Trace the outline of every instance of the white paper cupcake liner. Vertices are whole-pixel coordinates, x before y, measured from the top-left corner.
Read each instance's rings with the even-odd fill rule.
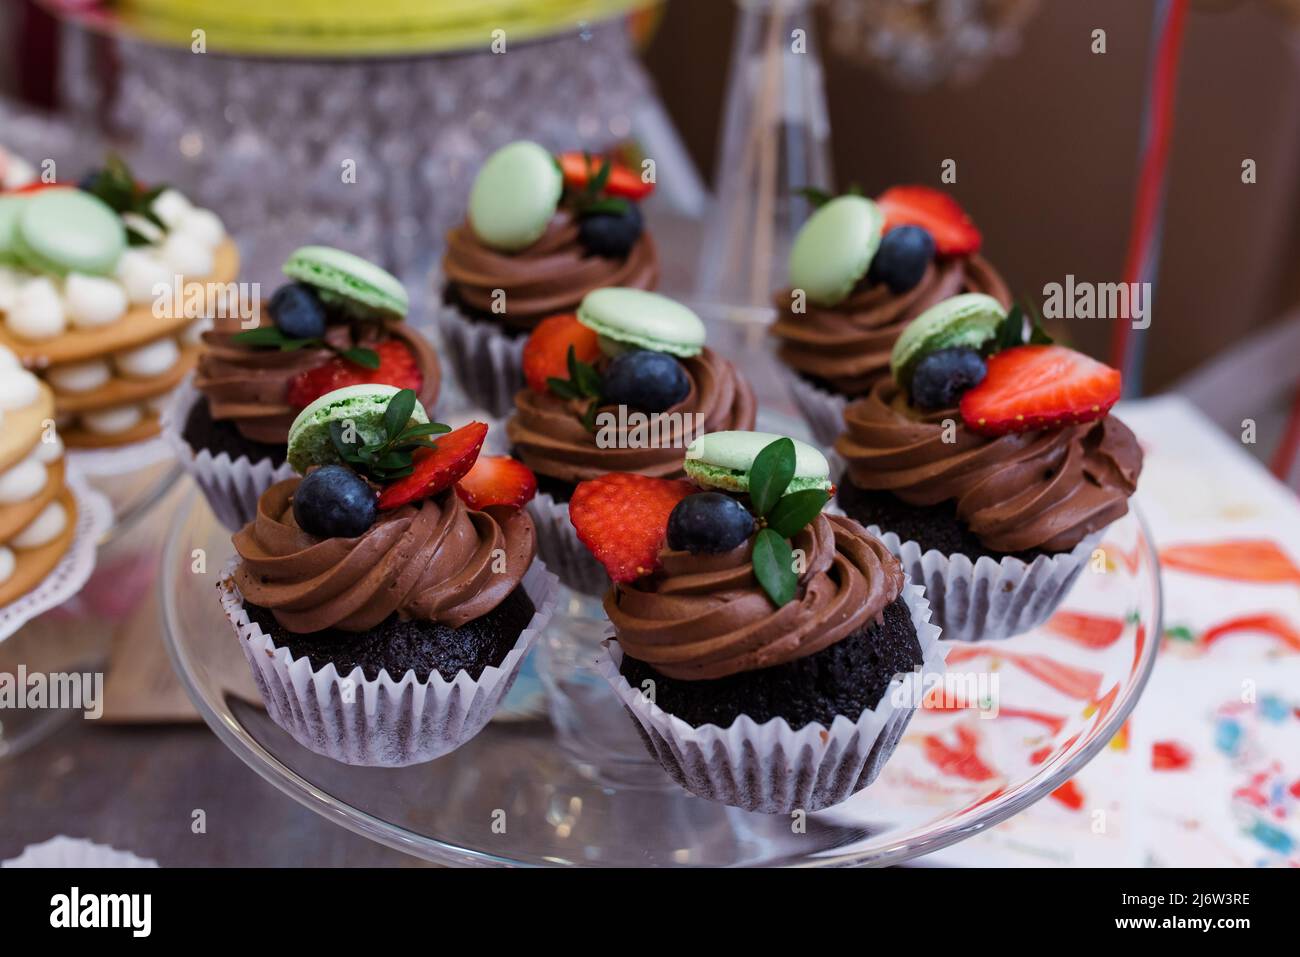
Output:
[[[570,519],[568,503],[555,501],[549,494],[539,492],[526,506],[537,530],[538,554],[567,587],[594,596],[602,596],[612,583],[604,568],[579,539]]]
[[[275,466],[270,459],[260,459],[255,462],[242,455],[233,461],[225,451],[214,456],[208,449],[194,450],[182,435],[192,406],[203,397],[187,377],[162,415],[162,435],[177,460],[198,485],[216,516],[223,526],[232,531],[238,531],[256,517],[258,499],[272,485],[297,474],[287,462]]]
[[[774,718],[760,725],[743,714],[725,729],[710,724],[695,728],[652,703],[618,672],[624,653],[613,637],[605,642],[606,653],[599,658],[597,667],[637,723],[652,754],[678,784],[695,795],[751,811],[786,815],[795,810],[816,811],[839,803],[872,783],[893,753],[918,704],[906,690],[907,678],[896,676],[875,707],[854,718],[837,715],[829,728],[814,722],[795,732],[784,718]],[[940,643],[940,628],[930,622],[929,606],[922,588],[908,583],[903,592],[923,655],[921,674],[923,682],[945,673],[946,646]]]
[[[1047,620],[1064,599],[1100,541],[1103,531],[1088,536],[1069,552],[1037,556],[1031,563],[1009,556],[997,561],[985,554],[973,562],[964,554],[947,555],[935,549],[924,551],[916,541],[902,541],[898,535],[870,524],[867,531],[880,538],[900,562],[910,580],[924,586],[931,605],[935,623],[941,627],[945,641],[973,642],[1005,639],[1032,629]]]
[[[77,510],[77,523],[72,544],[53,569],[35,588],[6,605],[0,607],[0,643],[34,618],[68,601],[86,584],[95,566],[98,545],[113,523],[112,506],[103,494],[88,487],[76,472],[68,471],[65,482],[75,501]]]
[[[367,678],[359,665],[343,677],[332,662],[313,674],[309,657],[292,658],[287,648],[277,646],[244,611],[243,598],[231,577],[238,562],[237,555],[226,567],[221,578],[221,606],[234,627],[270,717],[304,747],[348,765],[398,767],[431,761],[461,746],[483,729],[508,693],[530,647],[549,622],[558,598],[557,580],[540,561],[534,562],[521,582],[535,606],[535,614],[501,664],[486,667],[476,681],[462,670],[449,683],[435,669],[424,683],[417,680],[413,669],[396,681],[384,670],[375,681]]]
[[[445,305],[439,310],[438,321],[442,334],[445,354],[461,389],[471,401],[483,407],[494,417],[501,418],[511,413],[514,408],[514,397],[523,384],[522,357],[526,336],[512,337],[491,323],[467,318],[453,306]]]
[[[844,412],[850,400],[844,396],[833,394],[814,385],[792,371],[786,370],[785,374],[790,394],[808,425],[813,437],[818,445],[825,448],[831,448],[840,434],[845,431]]]

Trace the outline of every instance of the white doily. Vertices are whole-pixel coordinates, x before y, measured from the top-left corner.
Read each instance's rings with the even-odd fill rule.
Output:
[[[174,457],[171,448],[161,433],[149,439],[110,448],[69,448],[66,453],[69,464],[83,475],[105,477],[122,475],[154,466]]]
[[[0,868],[159,868],[157,861],[140,857],[134,854],[84,839],[60,835],[38,844],[27,846],[17,857],[0,862]]]
[[[77,526],[71,546],[55,567],[37,587],[7,605],[0,606],[0,641],[5,640],[31,619],[64,603],[84,586],[94,568],[98,542],[112,525],[112,510],[108,499],[102,494],[87,487],[77,475],[69,473],[66,483],[77,505]]]

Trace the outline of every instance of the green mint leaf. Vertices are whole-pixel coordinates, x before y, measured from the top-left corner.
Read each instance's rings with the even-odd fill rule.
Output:
[[[329,432],[331,440],[336,450],[345,461],[357,461],[364,452],[358,436],[353,442],[346,441],[344,434],[344,424],[339,419],[329,422]]]
[[[631,204],[628,199],[621,197],[609,197],[593,201],[584,205],[581,209],[582,216],[601,214],[620,215],[626,215],[631,208]]]
[[[412,462],[411,453],[408,451],[389,451],[377,459],[375,464],[380,468],[386,471],[395,470],[399,470],[411,466]]]
[[[391,397],[385,409],[384,418],[384,426],[386,435],[391,439],[398,437],[408,425],[417,402],[417,397],[415,391],[408,389],[401,389]]]
[[[128,227],[126,231],[127,237],[128,245],[132,247],[146,246],[150,244],[149,240],[135,230]]]
[[[451,427],[441,423],[416,423],[408,426],[396,437],[400,440],[414,439],[425,436],[443,434],[451,431]]]
[[[811,205],[815,208],[819,208],[829,202],[833,197],[825,191],[817,187],[810,186],[806,186],[795,190],[796,194],[803,197]]]
[[[592,196],[599,196],[604,190],[608,182],[613,166],[612,160],[605,158],[600,168],[590,182],[590,191]]]
[[[576,399],[581,397],[576,386],[567,379],[561,379],[557,377],[548,377],[547,382],[548,387],[554,394],[566,399]]]
[[[1041,314],[1031,303],[1029,307],[1030,326],[1029,344],[1042,345],[1051,345],[1055,339],[1043,328]]]
[[[989,350],[989,355],[1024,344],[1024,312],[1018,303],[1011,307],[1006,317],[999,326]]]
[[[591,365],[579,362],[577,366],[577,383],[579,390],[584,396],[599,400],[601,396],[602,381],[600,376]]]
[[[786,495],[780,499],[768,518],[768,527],[772,529],[785,538],[792,538],[819,514],[829,499],[829,493],[820,489],[809,489]]]
[[[754,511],[761,516],[767,516],[774,508],[784,494],[795,473],[795,447],[791,439],[783,437],[765,446],[756,456],[750,470],[749,492]]]
[[[242,344],[254,346],[281,346],[287,339],[275,325],[268,325],[242,331],[234,335],[233,341]]]
[[[758,582],[777,607],[782,607],[795,597],[798,581],[793,569],[793,555],[789,543],[777,532],[770,528],[764,528],[757,533],[752,550],[752,566]]]
[[[380,365],[380,358],[374,350],[358,347],[353,347],[342,351],[340,354],[349,361],[372,370],[378,369]]]
[[[595,422],[599,407],[599,400],[593,400],[585,411],[581,421],[585,429],[590,432],[595,432]]]

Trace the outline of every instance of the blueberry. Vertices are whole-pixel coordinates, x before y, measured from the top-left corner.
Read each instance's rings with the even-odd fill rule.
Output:
[[[617,355],[606,367],[602,381],[602,396],[609,404],[620,404],[652,413],[665,411],[683,400],[690,391],[690,382],[681,364],[672,355],[646,350],[635,350]]]
[[[643,222],[638,206],[629,202],[622,212],[594,212],[582,217],[579,224],[579,241],[588,252],[600,256],[618,258],[626,257],[643,231]]]
[[[667,542],[670,549],[699,553],[721,553],[729,551],[744,543],[755,530],[754,518],[737,499],[718,492],[702,492],[690,495],[678,502],[670,514],[667,529]]]
[[[980,383],[985,377],[987,370],[985,362],[978,352],[969,348],[946,348],[932,352],[921,359],[914,372],[911,387],[912,402],[918,407],[927,410],[945,409],[955,406],[964,392]]]
[[[85,192],[93,192],[100,175],[103,171],[99,168],[95,168],[84,174],[77,184],[78,189]]]
[[[275,324],[285,336],[298,339],[313,339],[324,337],[326,324],[326,310],[315,289],[303,283],[292,283],[279,287],[271,298],[269,306]]]
[[[921,227],[912,225],[897,226],[885,233],[873,258],[868,273],[869,280],[875,283],[884,282],[894,294],[899,294],[909,291],[919,283],[935,254],[934,240],[928,231]]]
[[[328,465],[313,471],[303,479],[293,497],[293,513],[299,527],[318,538],[350,538],[362,535],[373,523],[377,514],[377,498],[375,492],[359,475],[342,465]]]

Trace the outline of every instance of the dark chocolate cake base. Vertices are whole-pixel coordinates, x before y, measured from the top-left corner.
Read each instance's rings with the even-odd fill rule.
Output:
[[[224,452],[234,461],[243,456],[253,463],[268,458],[276,468],[285,462],[287,454],[287,445],[262,443],[246,438],[231,421],[213,419],[206,398],[201,397],[191,407],[183,432],[183,438],[196,451],[206,449],[214,456]]]
[[[846,514],[864,526],[877,525],[884,531],[894,532],[904,541],[916,541],[924,551],[935,549],[945,554],[964,554],[973,561],[987,555],[997,562],[1008,556],[1031,562],[1040,555],[1053,555],[1058,553],[1034,549],[1017,552],[999,552],[987,548],[957,517],[954,503],[946,502],[931,506],[910,505],[888,492],[865,490],[853,484],[845,474],[838,483],[836,501]]]
[[[464,669],[476,681],[487,666],[501,664],[535,614],[535,607],[522,584],[489,613],[456,629],[437,622],[402,620],[395,614],[368,632],[354,633],[332,628],[309,634],[293,634],[282,627],[270,610],[245,601],[245,612],[278,647],[287,647],[295,659],[306,655],[315,671],[332,662],[344,677],[359,665],[368,680],[376,680],[383,669],[397,681],[411,668],[423,683],[435,669],[448,682]]]
[[[818,653],[777,666],[711,680],[689,681],[664,677],[651,666],[625,655],[620,668],[623,677],[638,690],[647,679],[654,682],[654,701],[660,708],[695,727],[710,724],[725,728],[743,713],[760,725],[774,717],[783,717],[794,731],[813,721],[829,727],[837,714],[856,720],[863,712],[876,706],[895,675],[911,671],[924,660],[909,611],[901,595],[884,610],[882,624],[872,623]]]

